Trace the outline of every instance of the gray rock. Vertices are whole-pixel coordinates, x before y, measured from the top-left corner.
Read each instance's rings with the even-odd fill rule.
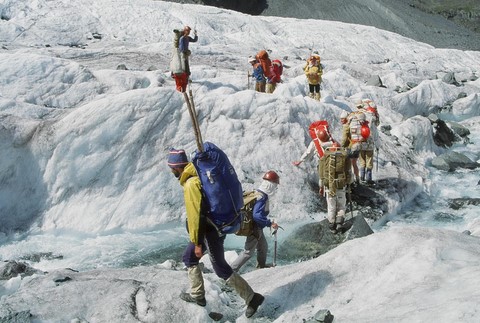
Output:
[[[346,221],[347,227],[350,226],[349,230],[344,233],[339,233],[335,234],[329,231],[327,218],[319,222],[307,224],[299,228],[294,232],[280,245],[278,254],[283,260],[294,261],[310,259],[317,257],[325,253],[346,241],[372,234],[374,233],[362,215],[357,215]]]
[[[52,280],[57,283],[68,282],[66,281],[71,281],[72,279],[71,277],[62,275],[57,275],[59,276],[55,276]]]
[[[434,133],[433,138],[436,145],[442,147],[451,147],[453,143],[456,139],[454,132],[450,129],[444,121],[438,118],[438,116],[434,114],[430,114],[428,117],[434,128]]]
[[[474,169],[480,166],[478,163],[471,160],[466,156],[460,153],[452,151],[433,158],[431,162],[432,166],[438,169],[446,171],[453,171],[459,168]]]
[[[456,85],[456,86],[460,85],[456,79],[454,73],[452,72],[448,72],[443,76],[442,81],[448,84]]]
[[[381,79],[378,75],[373,75],[366,81],[366,85],[370,86],[383,87],[385,87],[384,86]]]
[[[464,126],[456,122],[449,121],[451,122],[448,122],[449,127],[451,128],[454,133],[463,138],[468,136],[469,134],[470,136],[470,130]]]
[[[316,322],[327,323],[332,323],[334,318],[334,317],[328,309],[324,309],[320,310],[315,314],[314,319]]]
[[[22,262],[12,261],[6,261],[2,263],[0,263],[0,280],[8,280],[19,275],[24,275],[29,276],[39,272],[39,271],[31,267],[27,264]]]
[[[457,210],[469,205],[478,206],[480,205],[480,198],[456,198],[448,201],[448,206],[453,209],[456,210]]]
[[[413,82],[407,82],[406,87],[408,89],[407,91],[414,88],[418,86],[418,84]]]
[[[125,64],[119,64],[116,69],[119,70],[128,70],[128,69]]]
[[[2,314],[0,317],[0,322],[3,323],[3,322],[7,323],[29,323],[31,322],[30,318],[31,314],[29,310],[25,310],[27,311],[23,311],[12,313],[10,313],[4,316]]]

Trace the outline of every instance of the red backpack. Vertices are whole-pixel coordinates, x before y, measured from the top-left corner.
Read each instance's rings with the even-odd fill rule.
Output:
[[[317,152],[320,157],[323,157],[324,153],[326,147],[333,145],[334,141],[330,132],[328,122],[325,120],[319,120],[312,123],[309,127],[309,133],[315,145]]]
[[[281,80],[281,76],[283,72],[283,65],[280,60],[276,59],[275,59],[271,61],[272,65],[272,68],[274,76],[271,81],[273,82],[271,83],[279,83]]]

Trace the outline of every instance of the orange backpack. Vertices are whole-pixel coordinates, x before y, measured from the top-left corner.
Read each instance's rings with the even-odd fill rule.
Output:
[[[257,61],[261,64],[264,74],[267,78],[270,78],[274,76],[272,72],[272,64],[270,59],[266,50],[261,50],[257,53],[256,57]]]

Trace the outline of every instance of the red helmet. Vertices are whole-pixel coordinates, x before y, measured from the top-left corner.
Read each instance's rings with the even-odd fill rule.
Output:
[[[269,170],[271,171],[268,171],[264,174],[263,179],[266,180],[273,182],[277,184],[279,184],[279,176],[275,171]]]
[[[316,130],[316,134],[319,140],[323,142],[327,142],[328,141],[330,137],[327,130],[324,128],[320,129],[318,129]]]

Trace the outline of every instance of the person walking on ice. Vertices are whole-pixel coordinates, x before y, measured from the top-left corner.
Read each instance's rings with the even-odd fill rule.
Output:
[[[255,91],[265,93],[266,89],[266,80],[262,66],[257,60],[255,57],[249,57],[249,62],[252,66],[253,70],[251,75],[255,80]]]
[[[309,97],[319,101],[321,97],[320,90],[320,85],[322,81],[322,76],[323,72],[322,67],[320,63],[320,57],[317,55],[312,55],[307,61],[306,67],[305,65],[304,70],[306,76],[309,87]]]
[[[372,178],[374,154],[375,148],[378,155],[380,141],[379,140],[378,128],[380,121],[376,105],[371,99],[364,99],[356,104],[359,111],[362,111],[365,115],[371,135],[362,143],[359,156],[360,170],[360,181],[362,184],[366,184],[370,186],[375,185],[375,183]]]
[[[269,227],[275,230],[278,228],[278,224],[268,219],[269,212],[269,198],[274,195],[279,184],[279,177],[277,173],[271,170],[265,173],[259,188],[255,190],[255,200],[253,208],[253,216],[254,224],[253,233],[246,238],[244,249],[232,264],[232,269],[237,272],[253,255],[256,249],[257,253],[257,268],[263,268],[267,267],[266,263],[268,247],[268,243],[263,232],[264,227]]]
[[[346,210],[346,195],[348,188],[352,181],[351,164],[350,158],[348,158],[346,149],[341,147],[336,141],[332,146],[326,149],[324,154],[320,160],[319,170],[320,174],[320,189],[325,195],[327,203],[327,216],[331,232],[335,234],[338,232],[344,232],[345,228],[343,228]]]
[[[191,28],[189,26],[185,26],[181,36],[179,40],[179,49],[183,56],[184,61],[185,65],[185,71],[189,77],[191,73],[189,65],[189,56],[191,55],[191,51],[189,49],[189,43],[192,42],[197,42],[198,40],[197,32],[198,31],[194,30],[194,38],[190,37]]]
[[[245,316],[250,317],[254,315],[259,307],[264,301],[264,296],[255,292],[249,284],[238,273],[234,272],[225,259],[224,242],[226,235],[220,235],[216,229],[207,219],[206,214],[208,210],[203,197],[201,181],[193,164],[188,161],[185,151],[173,149],[169,151],[168,160],[168,164],[173,175],[178,179],[180,184],[183,188],[184,198],[187,216],[187,228],[190,240],[183,254],[183,260],[187,268],[191,289],[190,293],[183,292],[179,295],[182,300],[202,306],[206,306],[205,290],[205,286],[201,267],[199,262],[205,251],[208,251],[215,274],[226,281],[227,285],[232,286],[242,299],[243,298],[247,306]]]

